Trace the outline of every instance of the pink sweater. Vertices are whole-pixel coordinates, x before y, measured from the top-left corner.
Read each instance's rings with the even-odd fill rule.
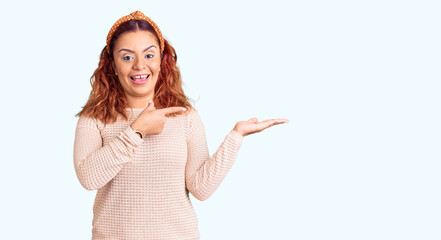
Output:
[[[204,126],[197,111],[192,110],[187,114],[167,118],[162,133],[158,135],[147,135],[143,140],[130,128],[130,124],[136,119],[143,109],[134,109],[129,110],[129,121],[125,121],[120,117],[116,123],[106,125],[92,118],[82,116],[78,119],[75,136],[74,149],[74,165],[77,176],[82,186],[89,190],[98,190],[93,208],[92,240],[171,239],[200,239],[196,215],[189,197],[189,191],[196,198],[202,201],[210,197],[220,184],[232,166],[244,137],[234,130],[230,131],[216,152],[210,159],[208,150]]]

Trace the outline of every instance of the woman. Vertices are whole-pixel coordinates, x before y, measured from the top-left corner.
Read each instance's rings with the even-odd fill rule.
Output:
[[[93,208],[92,239],[199,239],[197,219],[189,197],[189,191],[196,198],[203,201],[213,194],[233,164],[244,136],[261,131],[271,126],[286,122],[286,119],[275,119],[258,122],[256,118],[238,122],[228,134],[215,154],[210,158],[208,152],[204,127],[197,112],[188,101],[183,91],[179,70],[176,65],[177,56],[173,47],[164,39],[160,30],[152,20],[140,12],[136,11],[118,20],[108,34],[106,47],[101,52],[99,65],[91,78],[92,90],[85,107],[75,116],[79,116],[76,129],[74,148],[74,163],[77,176],[83,187],[89,190],[98,190]]]

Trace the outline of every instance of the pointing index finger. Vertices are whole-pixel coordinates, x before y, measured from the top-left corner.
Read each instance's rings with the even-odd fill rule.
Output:
[[[167,108],[161,109],[162,113],[164,114],[168,114],[178,112],[186,111],[186,108],[180,107],[169,107]]]

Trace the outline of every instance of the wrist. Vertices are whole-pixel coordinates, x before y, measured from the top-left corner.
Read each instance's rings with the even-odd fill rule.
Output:
[[[144,139],[145,135],[141,130],[132,124],[131,126],[130,124],[131,129],[142,139]]]
[[[242,136],[244,136],[244,134],[240,132],[240,131],[235,128],[232,130],[234,131],[241,135]]]

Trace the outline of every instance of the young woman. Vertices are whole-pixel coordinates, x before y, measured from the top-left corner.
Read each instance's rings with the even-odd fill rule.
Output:
[[[92,239],[199,239],[199,233],[197,219],[189,197],[189,192],[196,198],[203,201],[213,194],[233,164],[244,136],[258,132],[277,124],[288,122],[288,119],[275,119],[259,122],[256,118],[238,122],[228,134],[216,152],[210,158],[207,146],[204,126],[197,112],[189,102],[183,91],[180,73],[176,65],[177,57],[175,50],[163,37],[157,25],[150,18],[137,11],[118,20],[111,29],[107,38],[107,43],[101,53],[99,64],[91,79],[92,89],[88,100],[80,113],[75,133],[74,154],[75,171],[82,186],[89,190],[98,190],[93,208]]]

